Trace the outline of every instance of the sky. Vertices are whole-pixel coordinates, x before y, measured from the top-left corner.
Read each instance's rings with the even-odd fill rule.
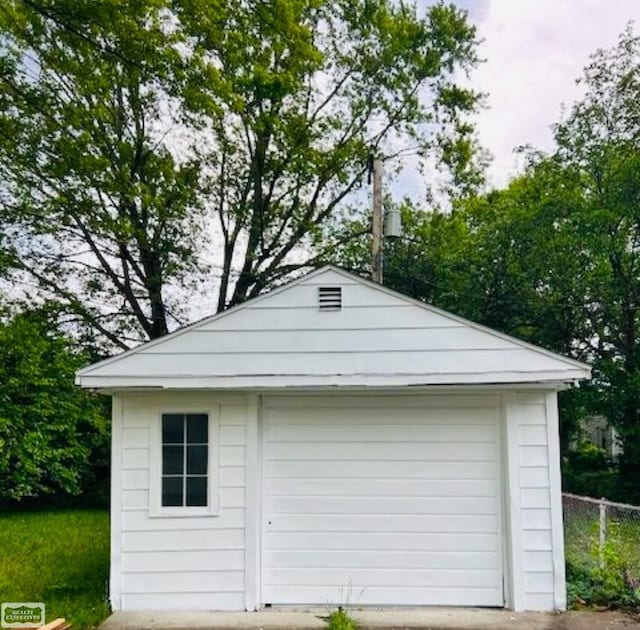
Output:
[[[519,165],[513,151],[516,146],[528,144],[545,151],[552,147],[552,125],[561,119],[563,103],[568,107],[583,94],[575,81],[580,75],[591,54],[599,48],[611,48],[629,21],[633,21],[640,30],[640,0],[456,0],[456,4],[468,11],[470,21],[476,25],[481,43],[479,53],[486,61],[473,73],[472,84],[487,95],[487,107],[476,119],[481,143],[495,157],[489,172],[489,181],[494,186],[502,186],[517,172]]]

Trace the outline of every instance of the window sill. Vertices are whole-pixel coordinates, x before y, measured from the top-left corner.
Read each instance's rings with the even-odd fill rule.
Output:
[[[204,517],[214,517],[219,516],[219,511],[209,507],[168,507],[149,511],[149,518],[181,518]]]

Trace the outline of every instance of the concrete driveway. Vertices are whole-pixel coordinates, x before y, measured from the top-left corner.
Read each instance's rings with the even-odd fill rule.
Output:
[[[350,609],[349,613],[358,623],[362,630],[402,629],[407,630],[621,630],[640,629],[640,617],[634,617],[618,612],[593,612],[587,611],[560,613],[514,613],[510,611],[489,609],[443,608],[397,609],[386,608],[382,609]],[[325,609],[295,610],[270,609],[258,612],[152,613],[115,613],[100,626],[100,630],[232,630],[318,630],[327,628],[326,617],[329,612]]]

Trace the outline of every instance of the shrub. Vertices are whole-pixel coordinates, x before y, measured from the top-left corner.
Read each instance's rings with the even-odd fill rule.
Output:
[[[568,458],[569,468],[577,473],[603,471],[607,470],[609,464],[607,454],[605,450],[586,440],[581,442],[576,450],[569,453]]]
[[[620,533],[619,526],[611,521],[607,535],[607,540],[602,551],[598,543],[594,543],[586,557],[580,558],[567,555],[567,594],[569,608],[578,608],[582,606],[601,606],[628,609],[640,609],[640,589],[639,576],[633,575],[624,552],[624,546]]]

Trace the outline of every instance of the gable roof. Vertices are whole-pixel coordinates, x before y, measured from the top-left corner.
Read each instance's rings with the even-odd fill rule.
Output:
[[[559,383],[590,378],[589,366],[511,337],[401,294],[332,266],[325,266],[268,293],[170,334],[83,369],[77,373],[76,382],[84,387],[247,388],[349,386],[395,386],[444,384]],[[321,286],[342,288],[342,309],[323,313],[318,307],[318,290]]]

